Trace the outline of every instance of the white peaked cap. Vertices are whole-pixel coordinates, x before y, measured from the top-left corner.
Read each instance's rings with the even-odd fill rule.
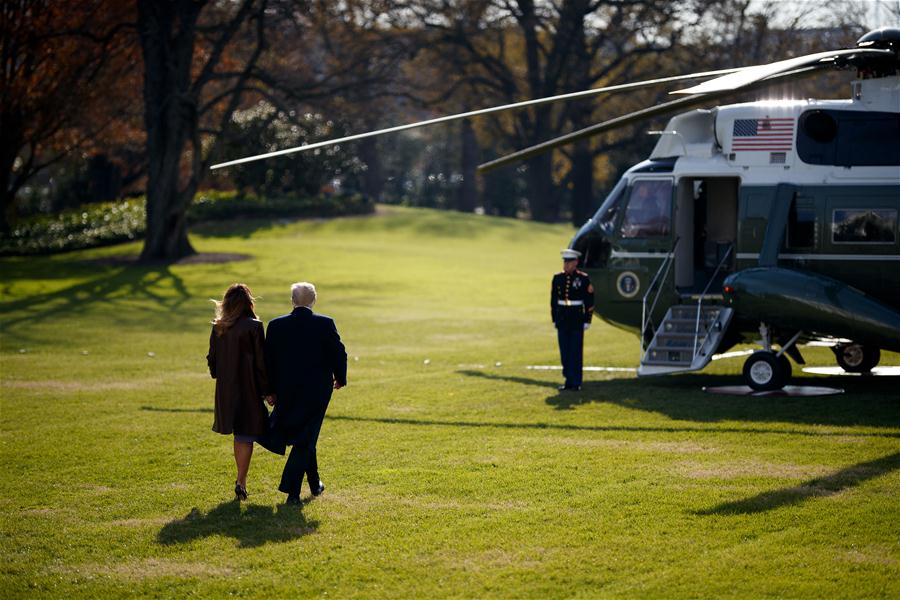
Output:
[[[570,260],[577,259],[581,257],[581,252],[571,249],[565,249],[561,251],[562,260]]]

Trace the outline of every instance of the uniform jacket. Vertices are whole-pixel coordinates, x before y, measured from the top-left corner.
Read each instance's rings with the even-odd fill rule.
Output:
[[[345,386],[347,373],[347,355],[333,320],[327,316],[315,314],[309,308],[297,307],[289,314],[274,319],[268,325],[266,343],[266,354],[269,377],[276,397],[276,405],[272,415],[273,427],[289,444],[296,443],[304,427],[318,415],[324,416],[324,411],[330,399],[334,380]]]
[[[583,329],[584,324],[591,322],[594,302],[594,290],[589,277],[584,271],[576,270],[571,274],[567,274],[563,271],[553,276],[551,287],[551,317],[557,329]]]
[[[207,358],[210,374],[216,381],[213,431],[224,434],[259,435],[267,431],[267,414],[262,397],[270,392],[264,355],[264,331],[262,322],[249,316],[238,319],[221,337],[213,327],[210,337],[209,350]]]

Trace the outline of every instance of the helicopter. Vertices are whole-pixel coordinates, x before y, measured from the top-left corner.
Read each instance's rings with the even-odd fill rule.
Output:
[[[627,170],[593,215],[572,238],[568,247],[581,253],[581,265],[595,284],[595,313],[606,322],[637,335],[641,346],[639,377],[699,370],[740,342],[760,345],[744,362],[742,376],[751,390],[764,392],[782,389],[791,378],[792,362],[806,364],[798,345],[816,343],[831,346],[837,363],[845,372],[866,373],[879,363],[881,350],[900,352],[900,28],[879,28],[860,37],[855,48],[822,52],[767,64],[628,83],[482,109],[262,154],[214,165],[213,169],[388,133],[544,103],[701,78],[704,82],[672,92],[679,98],[605,121],[479,165],[481,173],[524,160],[566,144],[650,118],[674,113],[648,158]],[[819,72],[826,68],[857,69],[849,100],[798,100],[762,101],[699,108],[730,96]]]

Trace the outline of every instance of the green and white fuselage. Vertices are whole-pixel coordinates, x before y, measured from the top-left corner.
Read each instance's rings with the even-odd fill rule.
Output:
[[[671,306],[698,306],[692,360],[653,361],[645,360],[641,370],[645,374],[701,369],[711,355],[741,341],[759,338],[762,330],[764,345],[780,342],[789,349],[798,341],[814,339],[848,340],[869,347],[900,351],[900,116],[900,75],[855,81],[851,101],[763,101],[688,112],[671,119],[648,160],[630,169],[595,214],[574,237],[571,246],[583,253],[583,265],[596,285],[596,313],[609,322],[640,333],[649,340],[664,323],[664,315]],[[728,322],[706,323],[722,329],[714,345],[697,358],[701,321],[712,319],[712,306],[729,310]]]

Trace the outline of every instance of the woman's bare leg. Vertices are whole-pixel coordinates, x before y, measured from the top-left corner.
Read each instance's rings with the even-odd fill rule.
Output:
[[[253,451],[253,442],[244,442],[234,441],[234,454],[237,467],[237,483],[246,489],[246,480]]]

